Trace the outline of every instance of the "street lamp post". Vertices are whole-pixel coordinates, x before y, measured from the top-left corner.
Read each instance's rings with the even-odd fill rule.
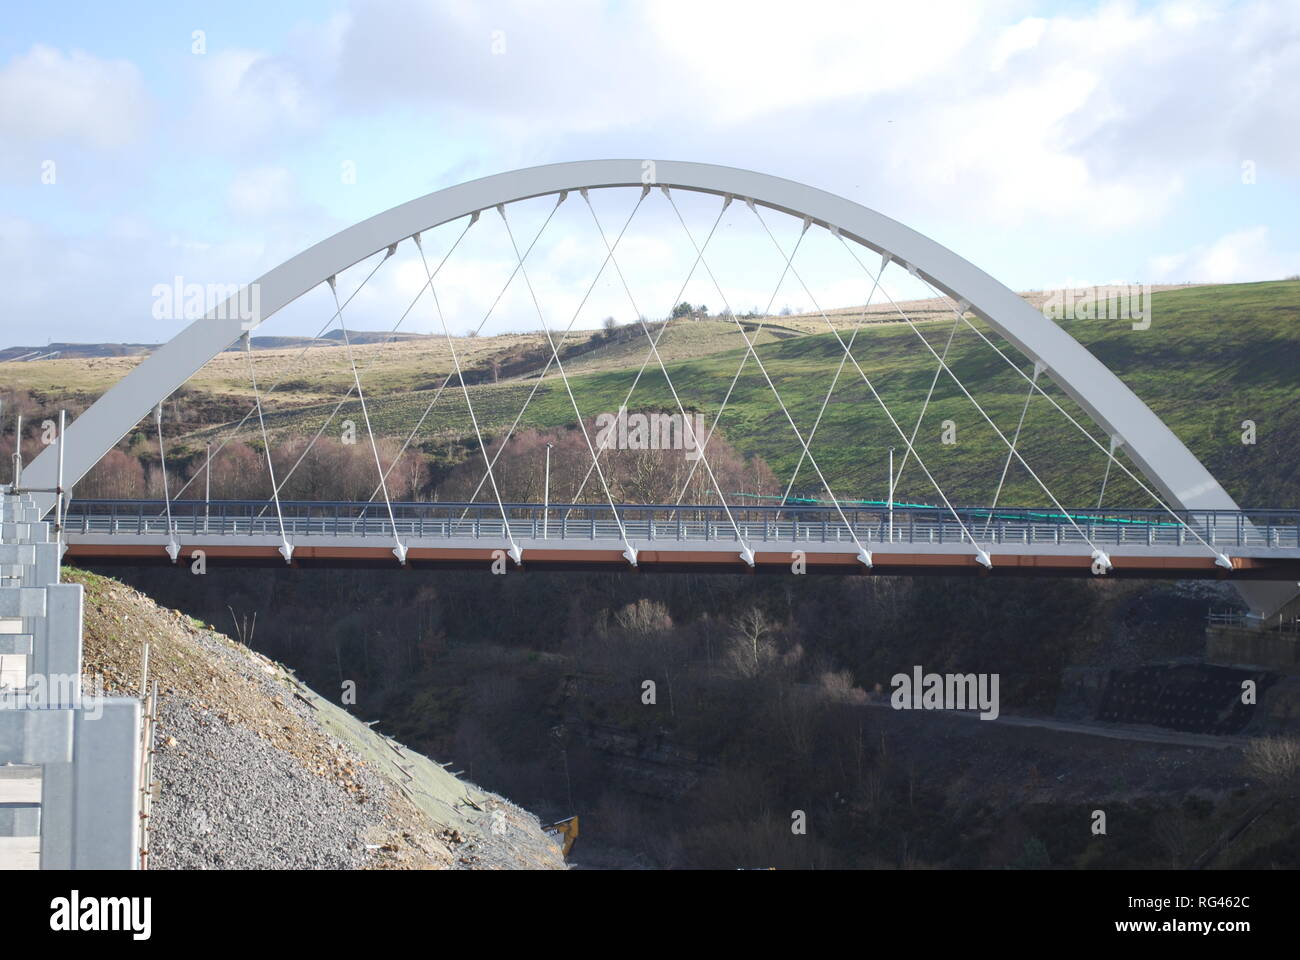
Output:
[[[549,476],[551,451],[553,444],[548,442],[546,445],[546,452],[544,486],[543,539],[548,539],[549,521]]]
[[[895,479],[893,463],[894,450],[892,447],[889,452],[889,474],[888,497],[889,527],[889,541],[892,543],[894,539],[894,493]]]
[[[206,443],[206,457],[204,470],[205,474],[205,517],[204,532],[207,534],[210,517],[210,480],[211,458],[211,441]]]
[[[22,416],[20,412],[16,417],[15,438],[15,446],[12,460],[13,466],[13,475],[12,486],[16,493],[21,485],[22,461],[22,453],[21,446],[23,437],[22,430]]]

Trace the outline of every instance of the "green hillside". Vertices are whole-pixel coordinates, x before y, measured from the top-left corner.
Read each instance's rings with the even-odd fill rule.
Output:
[[[1300,411],[1300,281],[1187,288],[1154,294],[1151,328],[1135,331],[1126,320],[1069,321],[1064,326],[1136,391],[1244,505],[1300,506]],[[837,495],[873,499],[884,497],[890,446],[901,464],[906,446],[854,366],[847,363],[809,448]],[[992,496],[1006,457],[1006,444],[946,374],[940,377],[915,442],[915,451],[954,502],[985,503]],[[1105,455],[1044,399],[1037,395],[1029,404],[1018,450],[1043,483],[1067,506],[1096,505],[1106,461]],[[864,326],[851,352],[903,429],[910,436],[938,364],[907,324]],[[764,457],[784,483],[798,462],[801,448],[758,365],[747,362],[719,424],[725,438],[744,453]],[[815,422],[843,353],[834,334],[828,333],[765,341],[756,350],[791,416],[804,432]],[[1007,438],[1013,435],[1026,396],[1027,381],[962,324],[948,354],[949,365]],[[506,430],[534,386],[538,387],[522,426],[561,427],[575,423],[571,399],[554,371],[539,385],[528,379],[473,386],[470,393],[481,425],[493,437]],[[738,337],[706,339],[685,323],[678,336],[702,351],[711,342],[726,348],[669,364],[670,377],[683,401],[712,421],[746,352]],[[586,354],[569,376],[579,408],[586,417],[617,409],[626,396],[646,351],[643,339]],[[370,399],[370,410],[377,432],[401,436],[410,430],[430,403],[432,388]],[[462,394],[448,387],[424,423],[421,440],[471,437],[472,429]],[[651,362],[632,396],[629,409],[674,411],[675,404],[657,365]],[[273,412],[267,423],[273,430],[315,433],[333,403]],[[1046,504],[1048,496],[1017,460],[1011,462],[1001,503]],[[1116,469],[1107,481],[1106,504],[1147,505],[1150,498]],[[935,501],[934,489],[914,461],[904,471],[897,498]],[[917,329],[940,353],[953,324],[945,320],[919,323]],[[1053,384],[1046,391],[1105,444],[1092,423]],[[815,472],[805,462],[796,486],[813,492],[821,488]],[[1257,443],[1242,444],[1242,420],[1256,422]],[[940,443],[945,419],[956,425],[956,444]],[[357,418],[360,410],[349,402],[339,417]],[[990,336],[1027,370],[1022,358]]]
[[[1243,506],[1300,507],[1300,280],[1184,288],[1154,293],[1151,326],[1135,331],[1127,320],[1080,320],[1063,324],[1161,416]],[[915,452],[954,503],[988,504],[1007,460],[1007,445],[946,373],[935,380],[936,361],[917,333],[941,353],[953,326],[950,319],[927,319],[916,324],[875,322],[858,330],[851,354],[909,437],[933,382],[934,393],[915,439]],[[451,366],[440,355],[389,345],[384,367],[366,382],[369,412],[377,434],[403,439],[427,411],[415,449],[444,465],[474,452],[473,429],[460,388],[454,383],[428,408]],[[854,365],[846,364],[810,444],[813,457],[839,497],[884,499],[890,449],[901,466],[907,446]],[[541,334],[518,334],[507,345],[523,375],[492,382],[492,339],[473,341],[471,399],[487,441],[502,436],[535,389],[520,428],[562,429],[576,425],[573,403],[554,369],[539,383],[536,378],[550,353]],[[1066,507],[1096,506],[1107,456],[1039,394],[1029,403],[1018,447],[1029,466]],[[836,333],[805,333],[772,317],[775,329],[756,335],[757,354],[795,422],[806,433],[817,420],[843,354]],[[746,352],[736,327],[715,319],[671,324],[660,347],[682,401],[712,423]],[[744,455],[765,459],[784,488],[800,459],[801,447],[758,365],[748,360],[718,426],[723,437]],[[623,404],[647,351],[639,331],[626,328],[605,343],[599,335],[575,334],[566,368],[578,407],[588,420]],[[951,342],[948,364],[1006,437],[1013,436],[1028,392],[1026,379],[962,323]],[[169,427],[169,461],[196,457],[206,440],[224,437],[249,401],[220,380],[194,381],[181,401],[192,413]],[[266,399],[266,427],[276,435],[315,435],[347,386],[316,384],[308,366]],[[632,393],[629,410],[676,412],[675,402],[653,360]],[[1019,462],[1010,462],[1000,502],[1007,505],[1049,505],[1049,495]],[[909,458],[897,490],[896,499],[937,502],[937,493],[914,458]],[[1116,468],[1106,481],[1106,505],[1153,506],[1150,498]],[[1076,406],[1044,378],[1044,388],[1103,445],[1109,443]],[[803,463],[795,489],[820,495],[822,486],[810,463]],[[152,422],[123,444],[148,462]],[[361,423],[360,407],[351,399],[342,406],[329,436],[345,418]],[[1242,444],[1243,420],[1255,421],[1256,444]],[[65,392],[85,401],[97,392],[87,384]],[[944,420],[953,422],[956,443],[941,443]],[[1029,364],[984,329],[1027,373]],[[59,402],[57,386],[39,397],[48,406]],[[238,437],[256,444],[255,419]],[[852,326],[840,326],[839,336],[849,338]]]

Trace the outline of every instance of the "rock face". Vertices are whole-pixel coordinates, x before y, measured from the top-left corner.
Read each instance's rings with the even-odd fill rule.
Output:
[[[1078,667],[1064,670],[1056,714],[1061,719],[1090,720],[1155,726],[1177,731],[1223,735],[1287,733],[1287,690],[1294,691],[1300,684],[1263,669],[1190,662],[1167,662],[1120,668]],[[1252,683],[1260,703],[1269,708],[1260,713],[1241,701],[1244,683]]]
[[[149,644],[148,683],[158,682],[159,696],[153,775],[155,794],[147,841],[149,867],[155,869],[345,869],[368,868],[455,869],[564,869],[563,856],[533,815],[452,775],[440,765],[397,744],[299,683],[291,672],[200,623],[164,608],[116,581],[71,570],[65,579],[85,585],[85,675],[118,693],[139,693],[144,642]]]
[[[695,752],[672,742],[663,736],[642,736],[608,725],[590,724],[583,729],[582,737],[587,746],[605,756],[611,773],[625,789],[658,800],[678,800],[694,788],[707,768]]]

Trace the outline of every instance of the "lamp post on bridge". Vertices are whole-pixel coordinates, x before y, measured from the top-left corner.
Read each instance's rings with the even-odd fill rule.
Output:
[[[544,502],[543,525],[543,539],[548,539],[549,505],[549,480],[550,458],[553,443],[547,442],[546,447],[545,472],[544,479]]]
[[[22,453],[21,449],[22,439],[22,416],[20,412],[16,417],[14,453],[12,459],[13,471],[12,487],[16,493],[21,484],[22,464]]]
[[[894,497],[895,479],[893,463],[894,449],[890,447],[889,456],[889,477],[888,492],[889,540],[891,544],[894,539]]]
[[[205,476],[205,522],[204,529],[205,535],[208,531],[210,515],[210,480],[211,458],[211,443],[209,440],[206,445]]]

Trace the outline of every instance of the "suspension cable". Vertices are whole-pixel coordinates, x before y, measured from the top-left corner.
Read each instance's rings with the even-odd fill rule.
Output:
[[[342,398],[338,401],[322,425],[281,481],[281,487],[285,486],[352,394],[354,388],[350,385]],[[388,344],[393,342],[392,337],[431,284],[427,283],[420,289],[389,332]],[[434,271],[433,276],[437,275],[448,258],[457,247],[477,218],[472,217]],[[367,373],[378,360],[379,355],[378,351],[373,351],[364,368]],[[395,254],[397,243],[388,246],[384,259],[373,269],[377,270],[380,265]],[[398,455],[383,474],[385,480],[406,448],[404,444]],[[378,485],[371,496],[370,501],[381,491]],[[352,297],[342,304],[345,309]],[[339,317],[341,310],[337,310],[335,318]]]
[[[1114,451],[1119,444],[1116,437],[1112,435],[1111,442],[1111,451],[1112,456],[1107,459],[1098,499],[1097,509],[1101,510],[1105,493]]]
[[[179,552],[179,545],[176,539],[174,525],[170,506],[169,483],[165,457],[164,442],[162,428],[162,401],[155,406],[155,415],[160,457],[160,465],[164,490],[164,500],[166,508],[167,529],[169,539],[166,549],[173,562],[176,562]]]
[[[654,336],[650,337],[647,329],[643,328],[653,348],[660,342],[673,319],[671,308],[676,306],[684,292],[700,262],[700,257],[698,253],[696,258],[676,294],[670,307],[669,313]],[[656,352],[651,348],[646,353],[621,406],[626,408],[651,360]],[[732,198],[728,196],[724,200],[705,240],[704,247],[707,248]],[[594,463],[587,471],[574,497],[575,503],[579,500],[595,468]],[[597,459],[603,452],[603,448],[597,451]],[[643,199],[647,191],[643,189]]]
[[[942,366],[936,365],[933,378],[911,433],[911,439],[914,444],[942,372]],[[892,480],[895,490],[910,458],[911,447],[905,451],[902,461]],[[951,328],[941,356],[946,359],[959,326],[959,320],[955,319]],[[889,262],[888,258],[882,258],[881,272],[878,276],[882,275]]]
[[[192,482],[209,468],[213,458],[219,454],[239,432],[256,411],[256,407],[250,407],[237,424],[228,431],[215,450],[208,453],[201,469],[196,471],[178,490],[175,499],[179,499]],[[272,392],[283,382],[286,375],[293,370],[310,349],[318,345],[322,336],[333,323],[335,318],[331,317],[292,359],[287,370],[266,390],[268,394]],[[346,307],[351,301],[365,286],[391,254],[391,253],[376,264],[344,303]]]
[[[250,378],[254,393],[255,407],[261,431],[272,491],[282,543],[280,551],[287,564],[291,562],[293,547],[286,534],[279,496],[279,489],[276,483],[270,443],[265,424],[260,392],[257,381],[254,361],[252,355],[249,331],[245,331],[242,338],[249,369]],[[250,518],[250,535],[252,522]]]
[[[1014,456],[1045,492],[1057,508],[1093,550],[1093,557],[1108,569],[1112,566],[1108,557],[1086,534],[1072,515],[1064,508],[1056,497],[1023,457],[1007,439],[981,405],[974,398],[953,371],[941,359],[941,364],[952,379],[1003,441],[1008,444],[1010,454]],[[895,307],[912,329],[934,353],[910,319],[895,302]],[[1031,387],[1037,386],[1031,378]]]
[[[1020,463],[1044,491],[1061,513],[1065,515],[1080,537],[1091,547],[1093,558],[1109,569],[1111,565],[1109,559],[1092,540],[1060,503],[1052,492],[1007,438],[978,401],[973,396],[950,367],[918,329],[913,321],[898,305],[885,287],[882,291],[898,313],[939,363],[944,370],[981,415]],[[796,270],[794,274],[811,298],[811,293]],[[840,237],[841,243],[848,243]]]
[[[1031,387],[1026,396],[1011,443],[1011,448],[1004,463],[999,481],[994,495],[985,527],[984,536],[987,537],[998,502],[1011,464],[1012,454],[1019,439],[1030,403],[1034,394],[1032,380]],[[1040,364],[1035,364],[1033,380],[1036,381],[1042,370]]]
[[[702,260],[702,264],[732,317],[758,367],[806,454],[808,460],[817,474],[842,521],[847,529],[850,537],[858,548],[858,559],[868,567],[872,566],[872,557],[860,541],[855,530],[844,513],[842,507],[784,403],[767,370],[739,320],[735,318],[726,296],[706,260]],[[694,246],[695,241],[671,194],[663,188],[683,228]],[[787,257],[787,266],[797,275]],[[805,234],[810,223],[806,220],[804,227]]]
[[[625,547],[624,555],[632,566],[637,565],[637,551],[628,538],[623,522],[604,476],[596,460],[595,450],[575,396],[558,352],[558,346],[554,339],[526,270],[506,214],[504,204],[498,204],[497,210],[504,223],[517,259],[520,265],[520,271],[546,335],[557,367],[574,410],[577,421],[594,463],[612,513]],[[569,323],[570,329],[576,318],[576,313]]]
[[[978,542],[951,504],[946,494],[937,482],[920,456],[916,454],[912,443],[856,359],[849,352],[849,358],[894,428],[906,445],[960,528],[975,548],[977,561],[986,567],[991,567],[991,560],[987,552],[979,546]],[[816,308],[830,328],[843,349],[845,345],[838,331],[817,303],[796,271],[790,267],[810,297]],[[766,223],[755,208],[755,214],[783,257],[786,255],[767,227]],[[871,273],[862,265],[863,271],[870,277]]]
[[[808,439],[811,444],[848,360],[848,355],[865,320],[866,315],[879,284],[880,275],[873,280],[872,288],[851,334],[845,353],[840,359],[835,375],[820,408],[816,419],[809,433]],[[782,498],[781,507],[786,505],[804,460],[802,451]],[[791,255],[792,260],[798,245]],[[883,274],[884,264],[880,272]]]
[[[406,450],[417,435],[425,420],[449,383],[453,375],[449,373],[442,382],[409,435],[402,445],[402,453]],[[509,287],[521,267],[517,263],[473,332],[476,337],[485,325]],[[523,259],[526,260],[550,222],[563,199],[566,193],[562,192],[559,198],[536,233],[524,252]],[[546,372],[550,368],[551,362],[548,357],[547,364],[529,396],[525,401],[525,408],[532,398]],[[476,498],[486,479],[486,475],[479,483],[470,499],[471,503]],[[517,417],[506,437],[507,441],[518,423]],[[373,501],[380,491],[377,486],[368,500]],[[476,211],[470,223],[476,222],[480,214]],[[494,465],[501,452],[499,449],[492,459]],[[468,514],[468,508],[462,513],[461,520]],[[394,465],[390,465],[390,472]]]
[[[396,526],[394,513],[384,477],[383,467],[379,455],[358,370],[338,297],[335,276],[330,276],[327,281],[336,304],[340,327],[358,398],[377,470],[383,488],[384,498],[395,543],[393,553],[402,565],[406,564],[407,549],[400,539]]]
[[[505,434],[501,444],[493,455],[491,462],[495,465],[496,461],[502,456],[508,444],[519,424],[526,409],[533,399],[551,368],[556,362],[556,355],[548,356],[547,361],[511,425]],[[562,347],[581,310],[594,290],[610,258],[609,254],[593,278],[575,310],[567,327],[561,336],[559,343]],[[640,197],[625,221],[614,244],[617,247],[648,192],[648,188],[643,188]],[[574,497],[575,502],[579,499],[594,468],[594,462],[593,467],[589,467]],[[471,503],[476,499],[487,479],[485,474],[479,482],[469,499]],[[533,243],[524,251],[523,260],[526,260],[546,224],[545,222],[534,238]],[[507,287],[518,271],[521,265],[517,265],[507,282]],[[567,196],[567,191],[561,194],[556,206]],[[597,449],[596,458],[598,459],[603,449]],[[468,507],[462,513],[462,521],[468,511]],[[504,293],[504,288],[497,299]],[[640,370],[636,378],[640,378]],[[641,369],[644,370],[644,361]],[[566,519],[568,514],[566,510]]]
[[[749,360],[749,351],[742,353],[740,363],[731,381],[710,427],[701,451],[701,459],[719,425],[739,379]],[[755,329],[755,336],[760,334],[770,315],[773,304],[784,282],[788,268],[788,264],[783,267],[781,274],[763,311],[763,316]],[[688,474],[676,501],[676,505],[680,506],[692,482],[698,461],[694,461],[688,471]],[[796,251],[806,234],[806,228],[800,235],[795,245]]]
[[[1215,557],[1216,564],[1232,570],[1231,560],[1207,541],[1140,478],[1136,475],[1116,456],[1114,451],[1123,444],[1116,443],[1112,435],[1112,448],[1108,451],[1087,429],[1040,386],[1035,383],[1033,388],[1044,397],[1095,446],[1105,454],[1110,462],[1117,466],[1195,539],[1208,549]],[[1030,379],[1010,357],[964,316],[963,310],[959,316],[978,336],[1000,356],[1023,378]],[[951,301],[951,297],[942,293],[923,277],[918,277],[938,299]]]
[[[606,248],[634,313],[639,319],[650,343],[654,355],[679,411],[685,431],[689,433],[694,446],[701,450],[700,460],[704,461],[706,471],[722,506],[742,548],[741,556],[750,567],[754,566],[754,552],[747,543],[721,491],[714,473],[703,452],[703,448],[674,385],[667,368],[658,350],[657,343],[650,335],[648,327],[622,272],[600,222],[584,189],[581,193]]]
[[[509,545],[509,553],[516,564],[522,563],[522,551],[514,540],[507,515],[491,465],[477,417],[474,410],[455,346],[435,289],[432,285],[432,277],[430,273],[430,287],[436,311],[450,350],[456,375],[460,383],[476,436],[484,461],[487,466],[487,472],[502,519],[504,532]],[[429,267],[418,232],[414,239],[427,273]]]

